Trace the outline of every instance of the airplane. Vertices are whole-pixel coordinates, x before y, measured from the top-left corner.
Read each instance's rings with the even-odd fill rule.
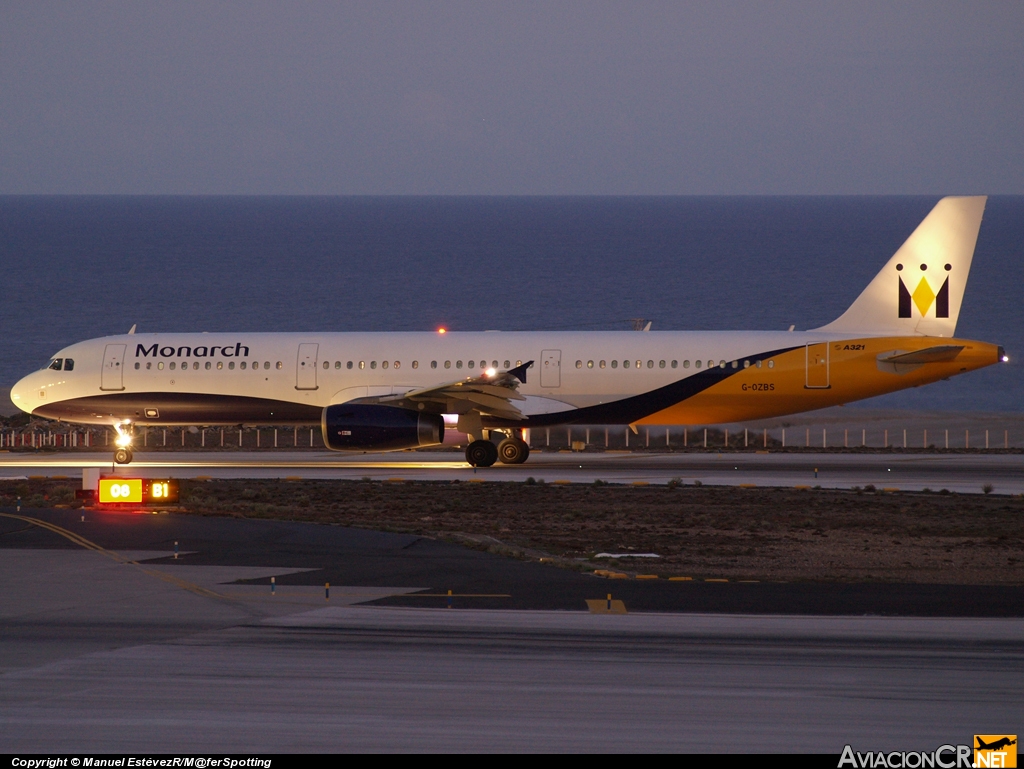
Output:
[[[21,379],[12,390],[12,402],[31,415],[73,423],[111,425],[118,433],[115,463],[130,464],[135,427],[162,426],[269,425],[320,425],[326,447],[340,451],[390,451],[442,444],[446,417],[467,435],[466,461],[474,467],[524,463],[529,456],[528,429],[578,424],[658,425],[702,425],[760,419],[823,408],[926,384],[1008,360],[1001,345],[955,338],[955,330],[987,198],[976,196],[941,199],[843,315],[827,325],[806,331],[491,332],[241,333],[138,334],[134,332],[75,343],[58,351],[43,369]]]
[[[997,751],[1002,748],[1017,744],[1017,740],[1006,737],[1003,737],[990,744],[984,742],[980,737],[976,736],[977,745],[975,750],[988,750]]]

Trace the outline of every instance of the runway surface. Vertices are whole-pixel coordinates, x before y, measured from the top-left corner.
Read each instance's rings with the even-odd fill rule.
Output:
[[[7,752],[118,752],[443,751],[811,751],[838,754],[847,742],[859,750],[931,750],[943,743],[968,743],[974,733],[1015,733],[1024,713],[1017,689],[1024,671],[1024,621],[1017,619],[955,619],[674,614],[591,615],[586,613],[335,606],[308,590],[230,596],[237,586],[220,584],[253,570],[194,566],[180,573],[225,597],[208,596],[160,579],[148,564],[127,565],[93,551],[3,550],[0,655],[0,750]],[[350,603],[358,589],[338,586],[340,602]],[[166,552],[125,552],[120,555],[137,560]],[[260,574],[288,572],[284,567],[264,567]]]
[[[23,511],[0,521],[0,752],[52,752],[507,751],[811,751],[838,754],[847,742],[859,750],[931,750],[943,743],[968,743],[974,733],[1014,733],[1024,714],[1018,691],[1024,668],[1024,604],[1021,588],[875,585],[688,583],[613,581],[409,535],[301,523],[176,515],[130,515],[64,510]],[[627,615],[588,614],[585,599],[603,599],[610,591],[630,609]]]
[[[980,493],[987,483],[999,494],[1024,494],[1024,454],[915,453],[745,452],[703,453],[601,453],[533,452],[527,464],[475,469],[466,464],[461,452],[413,452],[353,455],[329,452],[272,450],[259,452],[137,452],[130,466],[113,466],[108,453],[0,453],[0,477],[68,475],[79,478],[82,468],[93,467],[134,477],[309,478],[512,481],[521,482],[530,477],[551,482],[593,483],[596,479],[614,483],[666,483],[673,479],[714,485],[803,486],[842,488],[871,485],[902,490],[943,489],[965,493]]]

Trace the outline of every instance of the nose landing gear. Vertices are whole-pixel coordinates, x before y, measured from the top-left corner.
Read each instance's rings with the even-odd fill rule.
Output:
[[[113,459],[116,464],[127,465],[133,460],[133,454],[131,450],[132,437],[130,423],[126,422],[120,422],[113,425],[118,434],[118,437],[115,442],[118,447],[115,451]]]

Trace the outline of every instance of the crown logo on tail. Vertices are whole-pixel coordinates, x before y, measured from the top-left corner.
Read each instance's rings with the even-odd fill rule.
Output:
[[[947,276],[938,292],[934,292],[926,277],[922,276],[913,293],[910,292],[902,277],[898,275],[898,318],[912,318],[912,308],[916,305],[921,317],[926,316],[934,304],[936,318],[949,318],[949,277]],[[903,264],[896,264],[897,271],[903,271]],[[927,265],[922,264],[921,269],[924,273],[927,269]],[[945,268],[947,272],[951,270],[951,265],[947,264]]]

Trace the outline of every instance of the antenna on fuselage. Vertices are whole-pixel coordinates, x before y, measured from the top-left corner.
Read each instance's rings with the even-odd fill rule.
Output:
[[[137,327],[137,324],[133,324],[129,330],[128,333],[130,335],[136,334],[135,333]]]

